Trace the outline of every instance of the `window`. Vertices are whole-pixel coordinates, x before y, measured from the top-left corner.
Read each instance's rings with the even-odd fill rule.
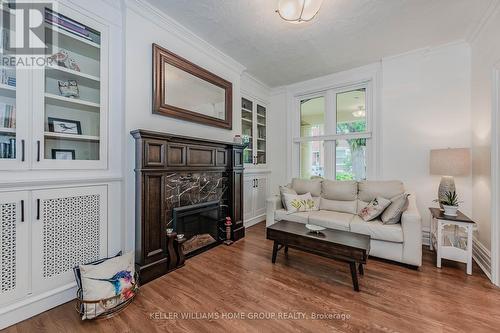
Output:
[[[369,82],[361,85],[344,89],[332,89],[323,93],[305,97],[299,98],[300,112],[300,137],[296,137],[293,141],[299,144],[300,178],[309,178],[313,176],[318,176],[343,180],[362,180],[367,178],[367,152],[370,146],[371,134],[368,120],[370,107],[367,102]]]

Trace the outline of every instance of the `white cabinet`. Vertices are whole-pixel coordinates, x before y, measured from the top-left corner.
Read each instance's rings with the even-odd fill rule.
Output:
[[[14,301],[30,295],[35,296],[45,292],[74,283],[73,268],[77,265],[93,261],[107,256],[107,185],[93,186],[0,193],[0,216],[2,241],[0,263],[0,305],[9,305]]]
[[[14,192],[12,193],[0,193],[0,298],[0,306],[6,305],[10,302],[24,297],[28,295],[29,257],[29,219],[30,219],[28,206],[29,202],[29,192]]]
[[[105,169],[107,165],[108,89],[108,31],[106,26],[66,6],[58,5],[55,9],[45,8],[43,25],[45,38],[44,42],[48,51],[44,56],[32,55],[36,60],[36,66],[28,67],[19,62],[17,67],[5,67],[0,69],[0,169]],[[2,47],[0,52],[2,56],[12,57],[16,53],[8,53],[8,48]],[[7,25],[9,20],[4,20],[3,31],[15,30]],[[18,11],[8,10],[5,4],[3,9],[12,15]],[[15,18],[9,21],[15,23]]]
[[[243,96],[241,106],[242,132],[243,141],[247,144],[247,146],[244,151],[244,162],[246,168],[261,167],[265,167],[267,163],[267,106],[258,100]]]
[[[245,175],[244,186],[244,222],[246,227],[262,221],[265,216],[266,210],[266,199],[269,193],[268,178],[267,174],[263,173],[262,174],[256,173],[258,174],[249,174]]]

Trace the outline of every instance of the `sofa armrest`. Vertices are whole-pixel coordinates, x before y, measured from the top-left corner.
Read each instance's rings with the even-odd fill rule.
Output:
[[[266,201],[266,226],[269,226],[275,223],[275,211],[281,209],[283,209],[281,198],[279,195],[273,195],[275,196],[268,197]]]
[[[403,233],[404,244],[403,245],[403,261],[408,264],[416,266],[422,266],[422,219],[416,205],[416,197],[413,193],[408,197],[409,203],[408,208],[402,215],[401,222]]]

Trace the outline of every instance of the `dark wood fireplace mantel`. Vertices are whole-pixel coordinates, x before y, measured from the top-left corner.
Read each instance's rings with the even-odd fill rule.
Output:
[[[167,204],[167,189],[168,181],[172,176],[211,173],[222,173],[227,181],[227,191],[224,198],[224,204],[228,206],[228,214],[233,222],[232,237],[235,241],[243,237],[245,233],[243,222],[243,146],[239,144],[191,137],[181,136],[144,130],[135,130],[131,132],[136,142],[136,163],[135,167],[136,185],[136,263],[140,272],[142,283],[147,282],[168,272],[168,254],[166,232],[171,214]]]

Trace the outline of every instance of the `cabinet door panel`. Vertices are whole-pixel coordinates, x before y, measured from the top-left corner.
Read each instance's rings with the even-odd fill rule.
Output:
[[[266,210],[266,204],[267,194],[268,190],[267,177],[260,177],[258,178],[257,179],[257,186],[254,193],[255,193],[255,216],[259,216],[265,214]]]
[[[40,292],[74,282],[73,268],[78,265],[88,263],[107,256],[107,186],[93,186],[91,187],[63,188],[36,191],[32,192],[33,221],[32,226],[32,255],[33,269],[32,286],[34,292]]]
[[[245,221],[253,217],[254,215],[254,179],[253,177],[251,178],[245,178],[244,183],[244,189],[243,193],[244,199],[244,219]]]
[[[28,294],[28,275],[29,269],[28,265],[29,261],[28,238],[29,213],[28,192],[12,192],[8,193],[0,193],[0,240],[1,244],[0,249],[0,304],[5,304],[21,298]]]

